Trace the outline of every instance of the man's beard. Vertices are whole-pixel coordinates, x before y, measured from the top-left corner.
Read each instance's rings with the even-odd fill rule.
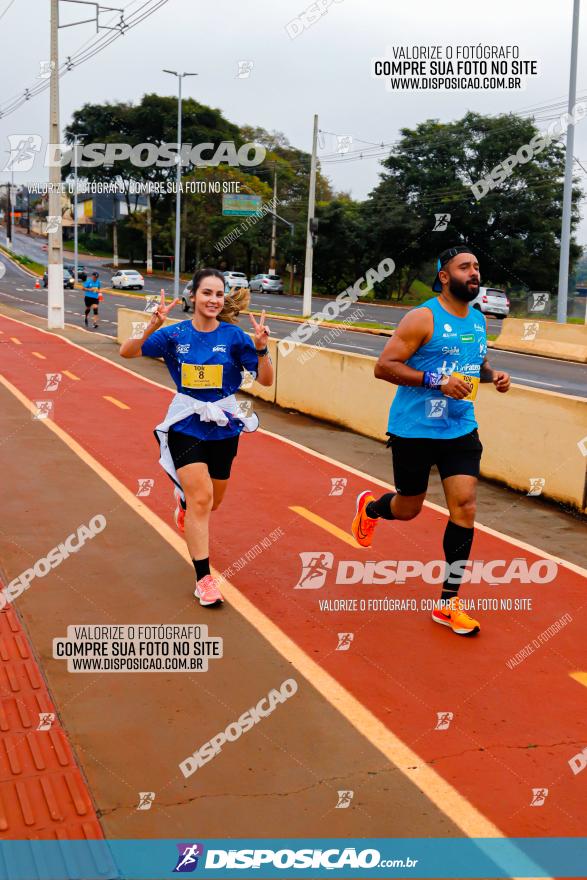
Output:
[[[464,302],[468,303],[477,297],[479,290],[479,285],[471,286],[470,285],[451,278],[449,284],[449,290],[456,298]]]

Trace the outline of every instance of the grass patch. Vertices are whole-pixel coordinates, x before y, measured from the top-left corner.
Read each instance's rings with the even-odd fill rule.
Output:
[[[84,255],[108,258],[112,259],[112,253],[97,249],[90,249],[85,245],[81,243],[78,243],[78,256]],[[69,240],[63,242],[63,250],[73,254],[74,250],[74,242]]]

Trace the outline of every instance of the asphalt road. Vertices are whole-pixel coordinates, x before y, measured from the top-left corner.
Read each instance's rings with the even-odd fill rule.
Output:
[[[490,349],[489,358],[494,368],[506,370],[515,383],[543,389],[587,398],[587,366],[559,360]],[[0,283],[0,301],[15,305],[30,313],[46,317],[46,290],[35,288],[33,279],[0,256],[0,261],[7,269]],[[314,338],[316,345],[377,357],[387,341],[387,337],[349,331],[318,329]],[[107,294],[100,306],[100,327],[98,332],[116,336],[117,308],[124,307],[144,311],[144,296],[136,293]],[[275,295],[255,294],[252,298],[253,308],[266,308],[270,311],[294,312],[301,313],[301,298]],[[83,327],[83,294],[79,291],[65,290],[65,319],[67,323]],[[382,311],[388,316],[390,327],[394,326],[394,312],[396,323],[405,311],[397,308],[363,305],[364,310],[378,310],[377,320],[381,322]],[[270,324],[272,335],[278,339],[286,337],[295,325],[272,317]],[[152,278],[147,281],[147,292],[157,293],[162,286],[170,293],[172,284],[166,280],[163,284]],[[109,281],[109,273],[101,272],[104,281]],[[101,265],[84,261],[84,266]],[[177,316],[182,317],[181,309],[177,307]],[[321,300],[316,300],[316,308],[320,307]]]
[[[264,294],[254,293],[251,300],[253,307],[279,313],[294,315],[302,315],[302,297],[276,294]],[[394,328],[406,312],[406,308],[402,307],[365,303],[358,303],[355,311],[360,308],[362,314],[356,320],[374,322]],[[42,264],[47,264],[47,253],[43,248],[43,239],[17,232],[13,239],[13,247],[16,253],[26,256]],[[109,287],[114,270],[106,267],[107,259],[80,255],[79,264],[92,271],[99,271],[102,283]],[[144,275],[145,283],[145,293],[159,293],[162,287],[169,295],[173,292],[173,281],[169,279]],[[499,334],[501,323],[498,319],[488,318],[489,333]],[[315,297],[313,307],[318,312],[328,300]],[[66,263],[73,264],[73,252],[64,251],[64,259]],[[0,232],[0,243],[5,244],[5,233],[3,228]],[[121,261],[121,269],[125,262]]]

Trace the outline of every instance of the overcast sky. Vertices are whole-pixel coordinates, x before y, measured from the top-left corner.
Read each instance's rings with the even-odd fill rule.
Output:
[[[310,150],[313,113],[318,113],[320,129],[353,138],[352,149],[396,139],[400,128],[434,117],[446,122],[462,116],[467,109],[489,114],[521,111],[534,106],[567,101],[573,0],[540,6],[533,0],[494,0],[490,5],[461,0],[340,0],[332,2],[323,16],[292,40],[285,27],[311,5],[304,0],[216,0],[211,4],[188,0],[170,0],[154,14],[83,65],[75,68],[61,79],[61,124],[69,123],[72,111],[86,102],[137,101],[144,92],[176,94],[176,81],[160,71],[165,67],[199,72],[199,77],[185,81],[186,94],[221,110],[230,121],[282,131],[293,145]],[[371,59],[388,55],[391,46],[476,44],[519,45],[521,58],[538,60],[539,76],[527,78],[524,91],[387,91],[383,81],[371,77]],[[0,0],[2,51],[0,55],[0,105],[38,81],[39,64],[49,57],[49,0]],[[348,191],[356,198],[364,198],[378,181],[379,160],[368,158],[362,160],[325,162],[322,167],[336,189]],[[37,133],[47,138],[48,94],[46,90],[0,122],[2,149],[8,149],[8,134]],[[95,27],[85,24],[60,31],[60,60],[96,38]],[[587,11],[584,7],[579,38],[578,97],[587,97]],[[587,118],[576,127],[574,153],[587,169]],[[63,23],[89,16],[90,6],[61,3]],[[143,5],[146,0],[117,0],[129,16]],[[325,134],[321,154],[336,153],[337,138]],[[238,61],[254,62],[248,78],[237,78]],[[15,183],[42,178],[42,173],[16,175]],[[587,219],[582,220],[579,242],[587,246]],[[560,110],[540,114],[543,129]],[[587,190],[587,174],[578,170]],[[581,207],[585,219],[587,207],[585,200]]]

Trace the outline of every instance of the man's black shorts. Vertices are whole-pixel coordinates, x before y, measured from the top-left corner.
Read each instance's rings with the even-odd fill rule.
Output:
[[[229,479],[232,463],[237,453],[239,435],[220,440],[200,440],[193,436],[170,429],[168,436],[169,449],[174,463],[177,470],[188,464],[197,463],[206,463],[211,478],[220,480]]]
[[[84,297],[85,303],[85,307],[88,308],[93,306],[98,307],[99,303],[99,299],[92,297],[86,296]]]
[[[441,479],[457,475],[469,475],[479,478],[481,456],[483,449],[476,429],[465,435],[451,439],[404,438],[389,433],[388,447],[391,445],[394,475],[394,484],[399,494],[407,496],[420,495],[427,491],[430,470],[433,465],[437,466]]]

